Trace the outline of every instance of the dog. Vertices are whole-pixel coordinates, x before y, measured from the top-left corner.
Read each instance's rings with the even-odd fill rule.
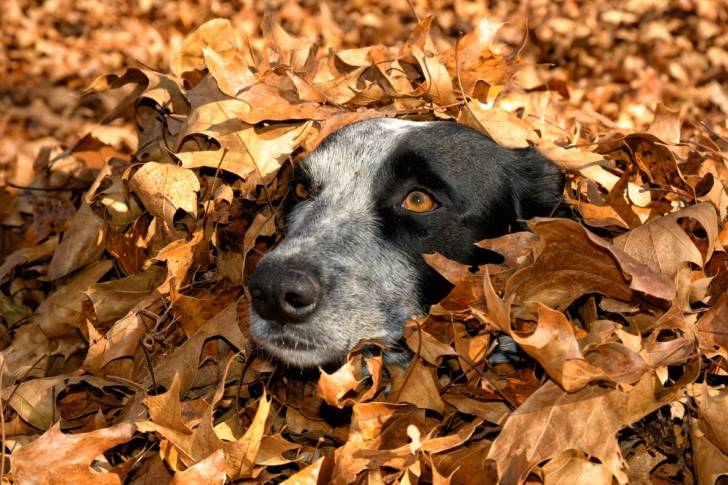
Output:
[[[404,322],[427,313],[429,306],[445,297],[452,286],[425,262],[421,254],[436,252],[470,266],[499,261],[499,256],[474,245],[477,241],[502,235],[510,230],[523,228],[523,220],[551,214],[561,203],[565,176],[552,162],[533,149],[506,149],[472,128],[450,121],[410,121],[386,117],[357,122],[334,132],[300,162],[294,170],[288,200],[284,206],[287,233],[278,246],[261,258],[248,284],[251,296],[250,333],[252,340],[274,358],[293,368],[310,368],[340,362],[361,339],[375,339],[394,345],[402,335]]]

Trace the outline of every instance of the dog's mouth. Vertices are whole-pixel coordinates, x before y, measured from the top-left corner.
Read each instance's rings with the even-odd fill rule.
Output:
[[[313,368],[339,360],[345,356],[345,352],[340,355],[332,349],[330,344],[325,342],[325,338],[315,338],[316,332],[309,328],[303,328],[307,325],[302,322],[284,324],[264,319],[256,315],[255,320],[251,322],[250,335],[254,343],[266,353],[287,364],[303,368]]]
[[[273,337],[269,337],[270,341],[282,349],[298,351],[309,351],[315,349],[316,345],[310,342],[288,334],[284,333]]]
[[[281,324],[267,320],[263,320],[265,323],[265,331],[258,335],[255,328],[251,328],[251,335],[255,342],[266,347],[274,346],[283,350],[304,351],[310,351],[317,348],[321,345],[312,340],[309,335],[305,337],[301,335],[297,335],[296,329],[289,328],[292,326],[300,326],[300,323]]]

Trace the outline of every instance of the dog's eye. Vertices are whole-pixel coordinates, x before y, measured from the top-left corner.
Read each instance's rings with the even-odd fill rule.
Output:
[[[302,199],[306,199],[310,196],[310,192],[309,191],[303,183],[297,183],[295,186],[294,191],[297,198]]]
[[[402,203],[402,207],[412,212],[421,213],[429,212],[439,207],[438,205],[430,195],[420,190],[415,190],[406,195]]]

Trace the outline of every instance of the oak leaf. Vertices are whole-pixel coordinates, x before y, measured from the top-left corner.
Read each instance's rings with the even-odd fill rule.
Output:
[[[499,480],[511,483],[517,483],[524,479],[528,471],[538,463],[571,449],[580,451],[599,460],[621,484],[627,482],[625,464],[616,437],[617,431],[650,413],[673,398],[676,391],[657,394],[657,389],[653,375],[647,374],[630,391],[623,391],[592,385],[585,387],[574,393],[567,393],[551,382],[544,384],[510,415],[488,453],[488,459],[494,460],[498,470]]]
[[[656,271],[661,272],[671,277],[675,276],[681,263],[689,262],[701,267],[711,258],[718,235],[718,224],[716,211],[710,203],[699,203],[676,212],[654,219],[643,225],[615,238],[613,242],[615,247],[619,248],[637,260]],[[680,226],[678,221],[683,218],[694,219],[700,224],[706,233],[707,245],[704,256],[690,237]]]
[[[147,162],[138,170],[134,173],[129,182],[130,187],[136,194],[149,212],[163,220],[168,227],[172,228],[180,215],[179,211],[183,211],[182,216],[186,213],[195,218],[197,213],[197,194],[200,189],[200,184],[196,175],[190,170],[175,165],[152,162]]]
[[[122,483],[120,475],[110,472],[100,472],[90,468],[94,459],[108,449],[131,440],[135,429],[133,424],[124,422],[111,427],[80,434],[64,434],[56,424],[40,437],[30,444],[14,451],[11,457],[12,472],[16,482],[54,485],[89,484],[109,485]]]

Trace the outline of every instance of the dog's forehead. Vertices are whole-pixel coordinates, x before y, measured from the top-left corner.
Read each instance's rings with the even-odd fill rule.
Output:
[[[355,180],[360,184],[363,180],[372,180],[378,171],[388,160],[407,134],[430,123],[387,118],[379,118],[359,122],[345,127],[335,133],[310,154],[306,158],[302,163],[302,168],[315,184],[337,184],[346,185]]]

